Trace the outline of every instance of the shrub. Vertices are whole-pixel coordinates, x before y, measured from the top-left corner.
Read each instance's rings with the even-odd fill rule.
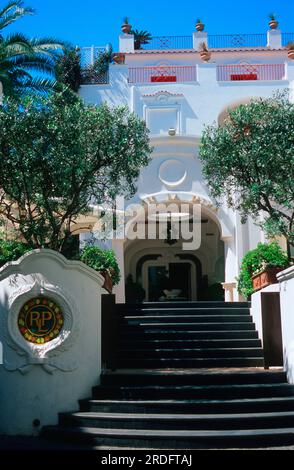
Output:
[[[125,286],[126,290],[126,301],[129,303],[141,303],[144,299],[145,295],[145,291],[142,286],[139,282],[134,282],[131,274],[127,277]]]
[[[86,246],[79,255],[79,259],[87,265],[95,270],[99,272],[107,272],[111,278],[114,286],[119,283],[120,277],[120,271],[116,259],[114,252],[110,249],[104,250],[96,246]]]
[[[7,263],[7,262],[16,260],[26,253],[26,252],[32,250],[29,246],[24,243],[20,242],[16,240],[8,240],[0,239],[0,266],[2,266]]]
[[[243,258],[240,271],[240,274],[237,280],[238,282],[238,292],[242,294],[247,299],[253,292],[252,276],[262,270],[269,267],[279,267],[284,268],[289,265],[289,260],[287,256],[280,247],[277,242],[272,242],[268,244],[259,243],[256,248],[248,252]]]

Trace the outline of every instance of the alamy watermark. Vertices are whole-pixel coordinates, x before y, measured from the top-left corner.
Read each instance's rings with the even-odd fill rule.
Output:
[[[146,204],[145,207],[141,204],[130,204],[125,206],[124,198],[118,197],[114,206],[105,206],[93,209],[94,213],[98,217],[98,221],[93,231],[94,238],[102,240],[112,239],[147,240],[152,240],[159,239],[171,244],[177,241],[182,241],[182,250],[198,250],[201,244],[201,204],[167,202],[169,203],[154,203]]]

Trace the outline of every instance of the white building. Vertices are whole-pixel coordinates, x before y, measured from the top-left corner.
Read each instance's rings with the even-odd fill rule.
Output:
[[[263,232],[250,220],[242,226],[239,214],[224,206],[217,208],[202,177],[201,166],[198,156],[198,147],[204,125],[224,120],[228,109],[257,97],[269,97],[278,90],[294,87],[294,62],[289,59],[285,46],[294,37],[275,28],[264,34],[244,35],[210,36],[203,32],[196,32],[186,37],[156,37],[142,50],[134,50],[134,36],[123,33],[119,38],[119,51],[123,53],[124,63],[110,65],[107,83],[84,84],[79,93],[87,103],[99,104],[105,101],[111,106],[126,105],[146,122],[150,130],[151,144],[154,148],[151,163],[141,171],[136,195],[131,202],[140,203],[145,210],[152,204],[168,202],[189,204],[192,212],[192,204],[201,204],[201,246],[197,249],[183,250],[181,238],[172,245],[161,239],[149,240],[114,240],[112,244],[118,258],[123,276],[120,285],[116,288],[117,300],[123,303],[125,299],[125,281],[131,273],[133,280],[141,283],[145,291],[145,300],[157,300],[163,296],[163,289],[178,289],[180,298],[191,300],[206,300],[219,298],[222,282],[226,300],[240,300],[236,288],[236,280],[243,255],[260,241],[265,241]],[[198,46],[203,42],[207,43],[211,56],[209,61],[202,61]],[[165,272],[169,272],[169,285],[159,284]],[[89,49],[92,59],[88,56],[88,62],[94,59],[95,49]]]

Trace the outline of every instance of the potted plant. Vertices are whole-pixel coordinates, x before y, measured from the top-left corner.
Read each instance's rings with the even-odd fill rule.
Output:
[[[110,294],[114,285],[118,284],[120,277],[120,272],[113,249],[104,250],[96,246],[91,245],[87,245],[82,251],[79,257],[79,259],[90,267],[102,274],[105,280],[103,286]]]
[[[199,49],[201,60],[208,62],[209,61],[211,57],[211,53],[209,51],[205,42],[201,42],[199,45]]]
[[[253,292],[254,292],[269,285],[277,282],[276,278],[276,274],[289,266],[289,260],[287,254],[283,252],[283,251],[276,241],[268,244],[259,243],[255,249],[247,252],[242,261],[239,278],[237,279],[238,283],[238,292],[242,294],[245,298],[249,298]]]
[[[278,22],[276,19],[276,18],[275,14],[271,13],[270,15],[269,13],[269,25],[271,29],[277,29],[279,23]]]
[[[121,27],[122,32],[125,34],[130,34],[130,32],[132,28],[131,24],[129,23],[129,19],[128,17],[124,17],[123,19],[123,23]]]
[[[198,32],[199,32],[203,31],[205,26],[199,18],[195,20],[197,21],[196,22],[195,27]]]
[[[119,64],[124,64],[125,62],[125,54],[120,52],[116,53],[114,53],[113,58],[114,63]]]
[[[288,54],[288,58],[292,59],[293,61],[294,59],[294,42],[289,42],[287,46],[288,53],[286,54]]]

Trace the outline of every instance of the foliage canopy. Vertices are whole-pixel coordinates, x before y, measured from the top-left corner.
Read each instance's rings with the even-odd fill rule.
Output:
[[[129,197],[135,193],[137,179],[141,168],[148,164],[151,151],[149,144],[148,131],[144,122],[124,107],[111,108],[106,105],[98,107],[85,104],[73,94],[56,93],[40,104],[31,99],[24,100],[21,106],[12,100],[7,100],[0,110],[0,214],[31,248],[46,247],[60,251],[65,247],[71,234],[75,232],[78,215],[87,213],[90,204],[110,203],[118,195]]]
[[[229,111],[228,117],[221,126],[214,125],[206,127],[202,137],[200,152],[200,157],[203,163],[203,172],[213,197],[220,203],[226,199],[229,206],[239,211],[244,222],[250,215],[271,236],[284,235],[290,244],[294,245],[294,231],[293,226],[294,214],[294,104],[289,102],[287,94],[280,94],[271,99],[258,99]]]

